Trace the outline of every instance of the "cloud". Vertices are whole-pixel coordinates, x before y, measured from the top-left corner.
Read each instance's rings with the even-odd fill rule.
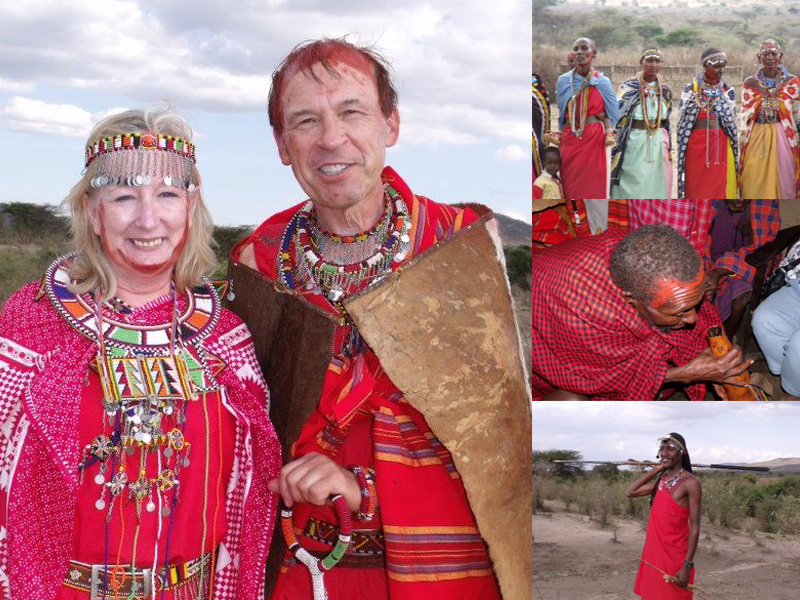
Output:
[[[71,137],[86,137],[92,125],[91,113],[77,106],[66,104],[51,104],[41,101],[15,96],[7,102],[0,113],[6,120],[7,128],[14,130],[57,135]]]
[[[498,149],[494,153],[494,159],[500,162],[512,162],[531,161],[531,150],[522,148],[521,146],[515,145],[508,145]]]
[[[783,457],[785,455],[775,451],[746,449],[725,445],[709,447],[699,446],[689,452],[694,460],[694,456],[703,457],[703,462],[708,461],[712,463],[750,463],[765,462],[777,458]]]
[[[23,82],[0,77],[0,93],[29,93],[34,91],[35,85],[31,82]]]
[[[530,5],[518,0],[494,0],[489,19],[483,0],[442,0],[434,4],[424,0],[394,4],[355,0],[335,7],[325,0],[294,2],[259,0],[237,4],[235,11],[223,0],[158,2],[151,0],[62,0],[30,0],[0,3],[0,91],[28,95],[43,85],[92,93],[93,111],[103,102],[147,105],[164,98],[183,110],[200,109],[223,112],[264,111],[271,72],[292,46],[305,39],[351,33],[354,43],[373,44],[393,63],[398,85],[405,143],[432,145],[471,145],[500,138],[524,148],[529,135],[529,96],[519,79],[519,65],[530,61]],[[35,120],[27,126],[39,129],[41,121]],[[70,131],[68,127],[47,129]]]
[[[49,103],[39,100],[16,96],[9,99],[0,111],[0,116],[4,117],[8,129],[12,130],[68,137],[86,138],[90,132],[95,123],[110,115],[126,110],[125,108],[114,108],[92,114],[81,107],[69,104],[61,104]]]

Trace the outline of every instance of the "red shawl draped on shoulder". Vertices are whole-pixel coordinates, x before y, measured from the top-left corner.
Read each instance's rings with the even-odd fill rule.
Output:
[[[569,241],[534,253],[532,287],[533,399],[539,399],[558,388],[589,396],[597,400],[654,400],[669,368],[686,364],[707,347],[706,330],[720,322],[716,309],[704,302],[699,308],[697,322],[693,328],[664,333],[647,324],[632,306],[623,301],[608,271],[610,254],[624,236],[622,232],[611,229],[599,236]],[[699,383],[687,386],[686,392],[692,400],[703,400],[706,385]]]
[[[381,529],[385,543],[386,569],[378,575],[375,569],[352,569],[339,566],[324,575],[329,598],[391,598],[395,600],[426,600],[499,599],[499,593],[484,541],[477,528],[464,489],[449,452],[436,439],[420,413],[408,403],[383,370],[376,356],[370,349],[351,357],[336,356],[335,347],[323,386],[320,402],[292,447],[292,459],[313,451],[328,455],[341,465],[357,463],[375,469],[379,512],[372,522],[354,521],[355,529]],[[398,191],[408,206],[413,225],[410,235],[412,250],[399,266],[478,219],[471,210],[440,204],[414,194],[396,173],[387,166],[382,178]],[[268,218],[233,254],[235,260],[242,249],[252,242],[258,270],[274,281],[277,276],[277,253],[285,228],[301,204]],[[304,566],[286,562],[272,598],[310,600],[310,584]],[[294,512],[294,526],[302,532],[310,516],[325,523],[337,523],[330,508],[301,505]],[[334,315],[335,311],[321,294],[299,289],[302,299]],[[331,550],[308,536],[297,537],[308,550]],[[334,347],[341,336],[334,334]]]

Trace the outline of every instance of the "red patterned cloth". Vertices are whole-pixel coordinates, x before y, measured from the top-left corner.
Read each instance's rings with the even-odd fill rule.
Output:
[[[533,400],[540,399],[557,388],[589,396],[596,400],[654,400],[670,367],[686,364],[707,347],[706,332],[709,326],[720,324],[714,305],[701,304],[695,326],[691,329],[662,332],[645,322],[634,308],[623,300],[609,273],[610,254],[624,236],[622,232],[611,229],[599,236],[571,241],[533,253],[532,304],[532,330]],[[686,386],[687,395],[693,400],[702,400],[705,395],[705,383]]]
[[[173,514],[172,523],[165,518],[161,523],[161,536],[152,533],[159,531],[160,510],[149,512],[142,509],[138,531],[136,503],[122,494],[123,511],[116,507],[108,524],[108,556],[105,544],[96,542],[105,539],[107,508],[100,511],[94,506],[101,488],[93,479],[99,471],[99,464],[92,465],[86,470],[79,488],[76,508],[72,559],[89,564],[130,564],[135,557],[136,564],[147,566],[152,565],[154,554],[158,553],[157,565],[164,566],[167,548],[171,564],[180,564],[193,560],[217,547],[223,541],[227,525],[227,513],[225,505],[225,482],[217,489],[217,481],[229,482],[234,459],[235,418],[222,405],[220,394],[214,390],[189,408],[183,430],[187,440],[194,444],[193,461],[180,472],[180,501]],[[80,446],[84,447],[102,431],[103,416],[101,377],[93,370],[88,372],[88,385],[83,388],[80,412]],[[222,440],[222,445],[209,444],[208,485],[204,479],[205,457],[201,454],[206,431],[200,402],[206,402],[209,415],[209,440]],[[55,600],[86,600],[86,591],[63,585]],[[134,477],[142,450],[138,449],[128,460],[128,473]],[[153,455],[147,462],[147,477],[153,479],[159,475]],[[172,600],[175,594],[170,590],[158,595],[158,600]],[[205,524],[203,508],[206,484],[208,488]],[[164,429],[168,430],[178,424],[172,419]]]
[[[24,598],[53,598],[64,579],[75,544],[76,501],[81,497],[77,466],[81,459],[81,401],[89,365],[98,351],[94,341],[77,332],[56,310],[47,297],[37,298],[38,283],[31,283],[11,296],[0,315],[0,505],[0,599]],[[224,310],[209,336],[186,348],[196,356],[206,351],[220,358],[225,366],[214,378],[220,386],[220,399],[235,418],[233,478],[225,482],[225,532],[222,538],[214,582],[214,598],[221,600],[249,600],[262,596],[268,537],[274,523],[278,498],[267,490],[267,482],[276,475],[280,465],[279,446],[268,416],[268,392],[259,369],[248,330],[235,315]],[[172,316],[172,302],[161,302],[133,312],[139,324],[169,323]],[[184,295],[179,301],[179,310],[184,310],[188,301]],[[204,442],[195,440],[195,450],[203,450]],[[202,462],[199,451],[192,459]]]
[[[408,600],[492,600],[501,598],[485,544],[475,524],[463,486],[448,450],[436,439],[420,413],[408,403],[383,370],[375,354],[369,348],[348,358],[335,354],[342,336],[337,332],[319,404],[304,426],[292,450],[292,459],[313,451],[327,455],[342,465],[355,463],[374,468],[379,509],[372,522],[354,521],[354,527],[382,531],[385,547],[385,569],[337,567],[324,575],[330,600],[346,598]],[[436,203],[414,193],[389,166],[381,176],[398,191],[410,209],[412,250],[403,262],[393,268],[403,267],[415,256],[478,219],[472,211]],[[282,234],[300,204],[270,218],[232,252],[235,260],[243,248],[252,243],[259,270],[273,281],[277,275],[277,255]],[[308,600],[312,599],[307,569],[287,556],[271,600]],[[330,508],[299,504],[294,511],[295,530],[302,531],[310,517],[333,525],[337,522]],[[334,309],[320,293],[302,289],[301,298],[335,315]],[[303,547],[328,552],[332,547],[305,535],[297,535]]]
[[[726,253],[717,259],[713,264],[709,264],[708,268],[722,268],[732,271],[735,277],[741,278],[753,284],[756,269],[747,263],[745,259],[750,254],[762,246],[774,240],[781,226],[779,200],[760,199],[762,200],[752,200],[749,208],[750,220],[752,232],[749,245],[740,249]],[[712,240],[709,235],[707,241],[705,255],[710,257]],[[722,209],[724,200],[714,200],[715,209]]]
[[[614,228],[627,233],[630,229],[628,209],[628,204],[629,200],[625,199],[609,199],[608,220],[608,224],[609,228]]]
[[[674,577],[679,572],[687,555],[689,534],[689,508],[678,505],[672,496],[687,476],[670,492],[663,483],[659,483],[650,513],[643,552],[635,584],[634,593],[641,596],[643,600],[691,600],[693,596],[692,590],[680,588],[673,583],[666,583],[662,571]],[[691,569],[689,584],[694,585],[695,570]]]
[[[565,200],[565,207],[555,207],[532,213],[532,239],[534,243],[545,245],[553,245],[573,238],[565,218],[566,214],[569,218],[578,237],[591,235],[584,200]]]
[[[677,200],[639,199],[637,200],[628,200],[628,207],[630,218],[630,230],[632,231],[642,226],[652,224],[664,224],[668,225],[677,231],[692,244],[701,256],[706,255],[710,228],[715,212],[710,199],[702,200]]]

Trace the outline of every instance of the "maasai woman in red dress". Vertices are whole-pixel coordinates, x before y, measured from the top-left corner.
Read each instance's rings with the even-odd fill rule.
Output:
[[[723,80],[727,62],[726,54],[716,48],[708,48],[702,53],[703,72],[686,85],[682,94],[678,114],[677,136],[678,156],[678,199],[714,198],[737,198],[736,175],[737,171],[738,139],[734,89]]]
[[[561,155],[562,161],[561,176],[564,188],[564,197],[571,199],[609,199],[610,165],[610,146],[614,145],[614,129],[619,116],[619,105],[609,79],[594,69],[592,64],[596,57],[595,43],[587,38],[581,38],[576,41],[573,49],[575,53],[575,68],[559,77],[557,84],[557,93],[559,108],[559,126],[561,130]]]
[[[8,300],[0,319],[0,598],[87,600],[91,598],[228,599],[247,600],[262,597],[267,546],[276,511],[276,496],[268,491],[267,482],[277,474],[280,465],[279,446],[268,416],[268,392],[256,362],[249,332],[237,317],[221,308],[217,290],[203,277],[214,268],[210,215],[203,204],[190,127],[181,117],[169,112],[126,111],[101,121],[92,132],[86,152],[86,172],[67,197],[77,252],[55,260],[42,281],[26,285]]]

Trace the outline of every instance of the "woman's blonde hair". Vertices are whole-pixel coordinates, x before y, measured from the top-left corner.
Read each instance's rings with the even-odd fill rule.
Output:
[[[94,232],[89,216],[89,201],[93,190],[90,184],[94,165],[89,166],[62,203],[70,212],[73,243],[79,254],[70,269],[73,291],[79,294],[98,290],[102,299],[108,299],[116,294],[117,283],[113,268],[105,252],[99,236]],[[212,273],[217,263],[214,248],[212,218],[202,199],[202,190],[198,187],[192,194],[195,202],[185,245],[174,268],[174,278],[177,290],[181,290],[201,284],[204,276]],[[128,133],[143,133],[147,132],[177,136],[185,140],[192,140],[192,130],[184,118],[169,109],[148,111],[140,110],[130,110],[107,117],[95,126],[87,141],[87,145],[102,137]],[[193,166],[194,181],[200,182],[199,171]]]

